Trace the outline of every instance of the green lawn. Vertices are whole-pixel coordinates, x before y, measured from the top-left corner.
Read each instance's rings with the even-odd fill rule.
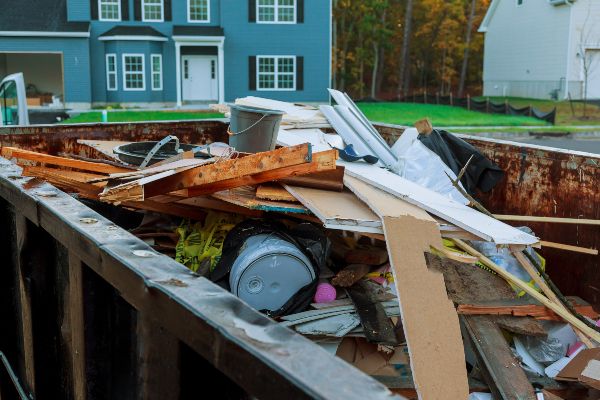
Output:
[[[466,110],[462,108],[442,105],[419,104],[411,103],[358,103],[358,106],[371,121],[410,126],[420,119],[429,118],[435,127],[458,126],[517,126],[546,125],[544,121],[529,117],[500,115],[496,114],[489,114]]]
[[[221,113],[196,111],[197,112],[173,111],[116,111],[112,112],[108,111],[108,122],[127,122],[150,121],[186,120],[199,119],[222,118],[225,116]],[[80,114],[63,122],[67,124],[101,122],[101,112],[92,111]]]

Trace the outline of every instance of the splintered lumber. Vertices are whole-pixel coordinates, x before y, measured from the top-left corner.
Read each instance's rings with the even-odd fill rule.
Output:
[[[294,197],[315,214],[323,223],[326,228],[331,229],[376,233],[382,233],[382,224],[380,219],[368,206],[349,191],[339,192],[335,192],[309,188],[283,185]]]
[[[399,344],[397,340],[393,323],[386,313],[383,304],[376,300],[376,295],[367,281],[362,281],[351,287],[346,290],[355,307],[366,338],[368,342],[396,346]]]
[[[168,164],[164,164],[159,166],[155,165],[150,167],[134,171],[131,171],[123,173],[116,173],[94,179],[88,181],[88,183],[92,183],[117,179],[139,179],[148,176],[171,170],[175,170],[178,172],[184,171],[189,169],[214,162],[214,159],[182,159]]]
[[[101,163],[97,163],[60,157],[44,154],[12,147],[2,147],[1,152],[2,156],[9,159],[14,158],[52,165],[77,169],[85,171],[90,171],[105,174],[128,172],[131,172],[131,169],[118,167]]]
[[[534,222],[545,223],[558,223],[567,224],[590,225],[600,225],[600,220],[590,219],[563,218],[555,217],[526,216],[512,215],[506,215],[494,214],[494,217],[502,221]]]
[[[227,202],[250,209],[255,210],[289,213],[298,213],[305,214],[309,212],[302,204],[278,201],[273,201],[257,199],[255,195],[255,188],[245,186],[211,194],[212,197]]]
[[[560,317],[550,309],[543,305],[527,304],[506,305],[500,304],[459,304],[457,310],[459,314],[468,315],[509,315],[519,317],[529,316],[541,320],[546,320],[563,321]],[[596,320],[600,315],[595,311],[591,305],[574,305],[574,308],[581,314],[592,319]]]
[[[442,273],[428,268],[425,256],[431,246],[442,247],[442,242],[437,222],[423,210],[399,199],[391,202],[385,193],[369,185],[364,185],[361,197],[382,219],[387,247],[400,305],[404,332],[410,356],[410,364],[414,379],[416,389],[421,399],[465,399],[469,394],[464,352],[458,317],[453,303],[448,297]]]
[[[550,309],[576,328],[595,341],[600,343],[600,334],[588,326],[566,310],[561,306],[550,300],[533,288],[527,283],[508,272],[463,241],[459,239],[452,239],[457,246],[472,255],[476,257],[487,267],[509,282],[520,288],[536,300]]]
[[[335,168],[335,160],[337,156],[337,150],[313,153],[311,162],[274,169],[250,175],[246,175],[231,179],[224,180],[206,184],[205,185],[192,187],[172,193],[177,194],[183,197],[194,197],[206,195],[233,188],[243,186],[253,186],[267,182],[274,181],[286,176],[294,176],[313,173],[318,171],[331,170]]]
[[[331,282],[333,285],[341,287],[349,287],[353,285],[364,277],[370,271],[370,267],[365,264],[353,264],[349,265],[337,273]]]
[[[598,249],[593,249],[576,246],[557,243],[545,241],[539,241],[543,248],[544,247],[552,248],[557,249],[574,252],[592,255],[598,255],[599,253]]]
[[[335,170],[329,171],[324,171],[306,175],[291,177],[280,180],[280,182],[288,185],[335,191],[343,191],[344,187],[343,178],[344,180],[344,167],[338,166]]]
[[[292,195],[284,188],[279,185],[265,184],[266,185],[261,185],[256,188],[256,198],[264,200],[278,201],[297,202],[297,199]]]
[[[176,204],[186,205],[206,209],[226,212],[249,216],[250,217],[260,218],[264,215],[263,211],[250,209],[227,202],[211,197],[195,197],[178,200]],[[172,200],[167,202],[172,203]]]
[[[43,167],[25,166],[23,168],[22,175],[40,178],[45,180],[63,190],[70,192],[76,192],[84,197],[92,199],[97,199],[98,194],[103,190],[102,184],[95,185],[86,183],[83,181],[93,175]]]
[[[293,167],[303,164],[310,164],[312,160],[311,148],[309,144],[285,148],[281,148],[273,151],[254,154],[240,158],[223,160],[210,165],[206,165],[180,172],[176,172],[160,178],[148,180],[146,178],[129,183],[127,187],[127,200],[141,201],[156,196],[189,188],[201,188],[205,185],[214,185],[220,182],[238,179],[258,174],[263,174],[288,167],[294,169]],[[107,201],[119,201],[117,190],[110,190],[101,197]],[[182,197],[194,197],[208,193],[193,193],[189,192]],[[236,184],[235,186],[225,187],[212,191],[212,193],[238,186],[242,186],[244,184]],[[273,174],[279,178],[281,175]]]

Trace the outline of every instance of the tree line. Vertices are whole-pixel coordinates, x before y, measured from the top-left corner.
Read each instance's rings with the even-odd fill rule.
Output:
[[[397,99],[415,92],[427,91],[432,94],[464,96],[468,93],[478,96],[481,92],[483,61],[483,34],[476,32],[489,6],[490,0],[334,0],[333,40],[334,44],[333,71],[333,83],[338,90],[346,91],[356,98]]]

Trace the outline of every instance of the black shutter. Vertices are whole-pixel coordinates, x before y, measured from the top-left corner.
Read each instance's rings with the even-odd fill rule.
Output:
[[[256,74],[256,56],[249,56],[249,90],[253,90],[253,91],[257,89]]]
[[[249,8],[248,13],[249,11],[248,18],[249,22],[256,22],[256,0],[248,0],[248,6]]]
[[[99,4],[97,0],[90,0],[90,4],[91,18],[93,20],[98,20],[98,4]]]
[[[134,20],[139,21],[143,20],[142,19],[142,13],[141,0],[134,0]]]
[[[164,0],[164,20],[167,21],[171,21],[172,19],[172,0]]]
[[[304,11],[305,9],[304,4],[304,0],[296,0],[297,8],[297,15],[296,17],[297,23],[304,23],[304,16],[305,12]]]
[[[121,0],[121,19],[122,21],[126,21],[129,20],[129,1],[127,0]]]
[[[299,91],[303,91],[304,89],[304,57],[302,56],[297,56],[296,59],[296,90]]]

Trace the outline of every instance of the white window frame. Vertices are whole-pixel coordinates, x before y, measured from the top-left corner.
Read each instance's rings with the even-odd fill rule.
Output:
[[[163,90],[163,68],[162,55],[160,54],[151,54],[151,65],[150,63],[151,71],[151,89],[154,91],[159,91]],[[154,70],[154,61],[155,57],[159,59],[160,70],[158,72]],[[160,82],[159,86],[155,87],[154,83],[154,79],[155,75],[159,75],[159,82]]]
[[[106,78],[107,90],[110,91],[117,91],[118,89],[118,76],[117,55],[114,53],[108,53],[110,54],[106,54]],[[114,71],[109,71],[109,59],[112,58],[114,62]],[[113,87],[110,86],[110,76],[114,74],[115,86]]]
[[[148,0],[141,0],[141,7],[142,21],[145,22],[164,22],[165,9],[164,0],[160,0],[161,11],[161,15],[160,19],[147,19],[145,15],[145,11],[146,1]],[[153,2],[152,5],[156,5]]]
[[[256,57],[256,91],[296,91],[297,81],[297,57],[292,55],[285,55],[287,56],[280,55],[276,56],[270,55],[260,55]],[[279,74],[278,67],[280,59],[288,59],[293,58],[293,88],[279,88],[278,76]],[[263,59],[271,59],[271,58],[275,60],[274,80],[275,86],[274,88],[260,88],[260,75],[267,75],[260,72],[260,60]]]
[[[188,23],[210,23],[211,13],[210,15],[211,11],[210,6],[211,0],[206,0],[207,2],[207,19],[205,20],[192,20],[191,17],[191,1],[187,0],[187,19]]]
[[[121,21],[122,19],[121,11],[122,9],[122,3],[121,5],[122,0],[116,0],[118,8],[118,18],[114,19],[104,18],[102,18],[102,8],[101,6],[103,1],[107,1],[105,0],[99,0],[97,1],[98,11],[98,20],[101,21]],[[111,1],[112,4],[115,1]]]
[[[126,91],[146,91],[145,61],[145,54],[141,53],[123,53],[122,56],[122,66],[123,90]],[[137,74],[141,72],[126,72],[126,66],[125,57],[141,57],[142,61],[142,72],[141,70],[142,78],[142,88],[127,88],[127,74]]]
[[[256,23],[265,24],[297,24],[297,0],[293,0],[293,7],[294,17],[293,21],[279,21],[279,0],[274,0],[274,13],[275,21],[260,21],[260,8],[271,7],[269,6],[260,6],[260,1],[258,0],[256,2]],[[283,8],[289,8],[287,6]]]

